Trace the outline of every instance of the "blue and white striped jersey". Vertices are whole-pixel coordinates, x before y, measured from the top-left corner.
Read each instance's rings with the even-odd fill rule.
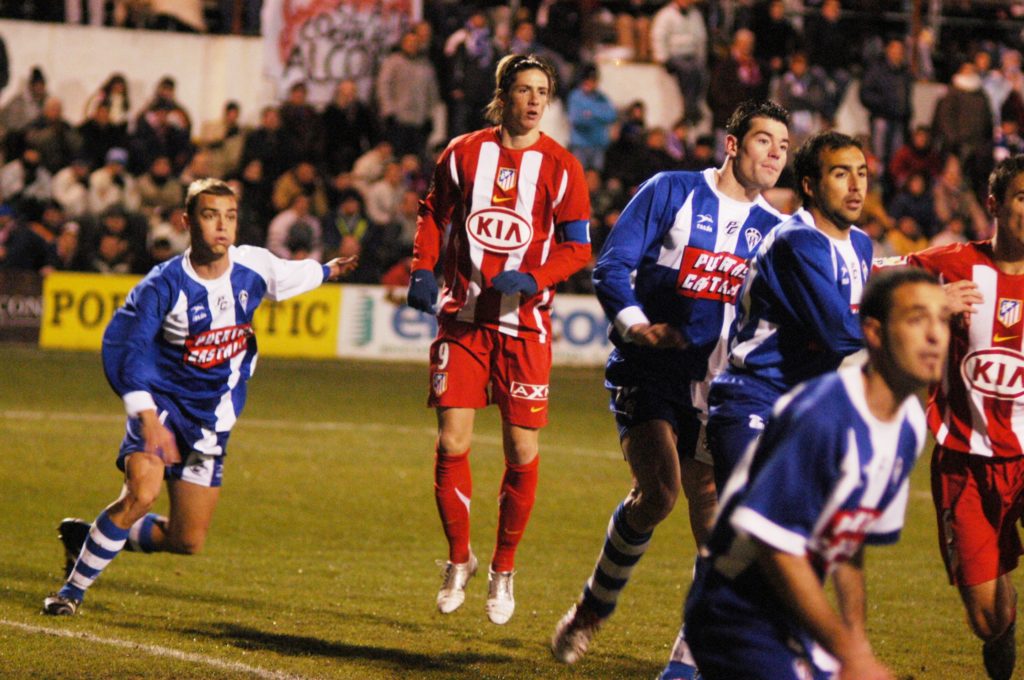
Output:
[[[764,382],[782,394],[804,380],[836,369],[844,358],[863,347],[858,315],[860,298],[869,274],[872,257],[871,239],[857,227],[851,227],[848,241],[833,239],[814,227],[813,216],[802,208],[765,239],[752,262],[750,272],[739,295],[735,332],[730,346],[728,374],[750,375]]]
[[[924,414],[916,396],[907,397],[894,420],[881,422],[868,411],[861,366],[851,366],[807,382],[778,401],[762,437],[748,449],[723,491],[720,512],[707,547],[706,567],[695,582],[689,598],[715,597],[728,609],[777,620],[784,629],[793,627],[793,618],[777,600],[773,589],[755,565],[755,539],[788,554],[806,555],[822,581],[835,566],[856,554],[863,544],[892,544],[900,537],[909,491],[909,476],[927,436]]]
[[[707,380],[724,367],[728,338],[737,294],[747,272],[747,262],[763,239],[784,218],[760,197],[752,203],[733,200],[717,191],[715,168],[699,172],[663,172],[644,183],[622,213],[605,242],[593,274],[597,296],[613,325],[611,338],[616,346],[609,359],[608,374],[619,384],[653,384],[685,394],[691,382]],[[635,323],[668,323],[679,330],[690,346],[683,351],[646,349],[624,341],[623,334]]]
[[[257,345],[252,325],[253,314],[263,299],[283,300],[318,287],[329,275],[329,269],[312,260],[296,261],[282,260],[263,248],[242,246],[229,248],[230,269],[216,280],[199,278],[188,259],[189,251],[157,266],[131,290],[123,306],[116,311],[103,336],[102,353],[105,373],[112,388],[123,399],[129,416],[154,407],[154,395],[172,401],[186,418],[209,432],[229,432],[244,407],[247,381],[256,367]],[[202,453],[214,455],[222,452],[216,448]]]

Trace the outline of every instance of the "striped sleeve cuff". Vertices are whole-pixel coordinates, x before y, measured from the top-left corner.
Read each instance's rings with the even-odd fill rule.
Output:
[[[137,416],[141,412],[147,410],[156,410],[156,406],[151,394],[145,391],[140,390],[126,393],[123,397],[123,400],[127,414],[133,417]]]
[[[807,539],[802,535],[779,526],[756,511],[746,507],[741,506],[736,508],[732,515],[730,523],[735,530],[754,537],[779,551],[795,555],[806,555]]]

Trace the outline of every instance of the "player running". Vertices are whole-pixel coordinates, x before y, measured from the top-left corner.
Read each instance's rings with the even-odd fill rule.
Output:
[[[246,399],[246,384],[256,366],[257,346],[251,319],[263,299],[283,300],[310,290],[355,268],[355,258],[337,258],[323,265],[312,260],[284,261],[262,248],[233,245],[237,234],[238,200],[233,191],[221,180],[206,179],[193,182],[188,189],[185,208],[192,246],[183,254],[157,266],[130,292],[123,307],[116,311],[103,336],[102,354],[105,373],[112,388],[123,400],[128,415],[127,430],[116,462],[126,477],[120,497],[101,512],[91,526],[77,518],[63,521],[60,530],[68,560],[67,580],[59,592],[44,599],[43,612],[50,615],[75,615],[88,588],[122,549],[196,554],[203,546],[218,499],[228,438]],[[171,504],[168,517],[149,513],[165,479]]]
[[[910,256],[908,261],[940,276],[957,303],[952,346],[944,380],[932,388],[927,406],[928,423],[936,441],[932,461],[932,488],[938,523],[939,544],[951,583],[958,587],[971,629],[983,642],[983,660],[988,675],[995,680],[1011,679],[1015,663],[1015,625],[1017,596],[1011,577],[1023,548],[1016,525],[1024,510],[1024,318],[1024,154],[1002,160],[990,176],[987,206],[996,221],[996,233],[990,240],[932,248]]]
[[[506,467],[500,493],[497,541],[490,564],[486,612],[492,623],[505,624],[514,613],[514,556],[532,510],[538,476],[539,431],[547,422],[551,352],[550,309],[555,287],[589,261],[589,197],[580,164],[570,153],[538,129],[553,92],[555,77],[552,67],[534,56],[508,55],[497,64],[495,94],[485,114],[496,125],[453,139],[438,160],[430,192],[420,207],[408,304],[422,311],[434,311],[438,288],[433,271],[439,259],[444,232],[451,225],[444,262],[444,287],[437,305],[439,332],[430,349],[430,390],[428,405],[436,408],[438,427],[435,464],[435,498],[450,551],[436,605],[446,615],[463,605],[466,583],[478,570],[469,535],[472,488],[469,458],[475,410],[496,402],[501,412]]]
[[[552,652],[562,662],[573,663],[585,653],[592,635],[612,613],[632,571],[648,547],[654,528],[672,511],[681,487],[688,501],[692,531],[699,546],[707,537],[716,508],[711,459],[702,439],[708,384],[724,365],[729,328],[733,320],[735,298],[747,269],[746,262],[766,235],[782,218],[760,194],[775,185],[786,163],[788,144],[788,113],[774,102],[750,100],[739,106],[728,121],[725,164],[699,172],[664,172],[648,180],[629,203],[606,241],[594,272],[595,290],[613,327],[612,340],[615,345],[606,365],[606,380],[624,454],[633,475],[633,488],[611,516],[603,549],[578,601],[558,624],[552,642]]]
[[[779,401],[758,444],[747,451],[723,492],[721,509],[686,603],[686,633],[702,675],[707,680],[865,678],[893,680],[891,673],[874,655],[866,635],[866,594],[863,570],[863,545],[894,543],[900,535],[909,493],[909,476],[925,442],[925,417],[914,393],[941,378],[950,335],[948,298],[932,276],[917,268],[900,268],[875,275],[864,293],[860,316],[868,357],[866,365],[850,366],[805,383]],[[839,612],[832,607],[822,585],[828,573],[834,574]],[[824,661],[816,642],[840,665],[835,675],[822,669]]]

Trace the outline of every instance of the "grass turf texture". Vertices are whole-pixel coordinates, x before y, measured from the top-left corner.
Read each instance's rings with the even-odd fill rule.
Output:
[[[668,657],[694,556],[683,499],[660,529],[618,607],[582,662],[568,669],[554,661],[546,648],[554,625],[575,599],[597,556],[610,513],[628,489],[628,470],[620,455],[598,369],[556,369],[552,379],[551,425],[542,434],[540,488],[531,523],[517,557],[516,614],[507,626],[491,625],[484,614],[486,567],[494,542],[498,488],[503,470],[496,408],[479,411],[472,460],[474,479],[472,536],[482,569],[468,587],[466,604],[453,615],[442,616],[433,608],[440,570],[434,562],[447,554],[432,494],[433,415],[425,406],[426,367],[359,362],[262,360],[250,387],[249,403],[231,439],[221,499],[205,550],[199,556],[121,554],[92,588],[78,617],[54,619],[39,614],[42,598],[60,586],[63,557],[54,527],[64,515],[92,519],[116,494],[121,480],[113,462],[123,429],[121,406],[104,381],[98,356],[5,345],[0,370],[0,517],[0,676],[16,678],[254,678],[245,668],[259,668],[264,677],[381,678],[654,678]],[[903,678],[983,677],[979,646],[967,631],[955,591],[947,585],[935,543],[926,460],[918,467],[903,540],[893,548],[868,549],[870,635],[877,654]],[[150,646],[133,650],[125,642]]]

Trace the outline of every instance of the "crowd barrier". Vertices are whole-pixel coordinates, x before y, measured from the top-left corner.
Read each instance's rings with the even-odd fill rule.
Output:
[[[405,306],[400,297],[405,293],[382,286],[328,284],[306,294],[277,303],[265,301],[252,321],[262,356],[309,358],[348,358],[395,361],[426,361],[430,343],[436,332],[436,318]],[[55,273],[45,278],[0,271],[0,340],[37,342],[47,349],[99,350],[107,322],[141,277],[76,273]],[[553,355],[556,365],[595,366],[603,364],[610,350],[607,319],[593,296],[561,295],[555,297],[552,314]]]

